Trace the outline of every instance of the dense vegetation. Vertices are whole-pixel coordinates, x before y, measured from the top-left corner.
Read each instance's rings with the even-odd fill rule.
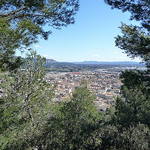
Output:
[[[2,0],[0,4],[0,70],[1,94],[0,101],[0,149],[5,150],[29,150],[33,149],[42,150],[67,150],[71,149],[78,150],[100,149],[105,150],[127,150],[150,150],[150,76],[149,72],[150,64],[150,37],[149,33],[150,29],[150,1],[148,0],[105,0],[112,8],[116,8],[131,12],[131,18],[141,22],[142,27],[122,24],[121,28],[123,35],[116,37],[116,45],[125,51],[130,57],[141,57],[146,64],[147,70],[143,71],[136,70],[124,71],[121,76],[122,81],[124,85],[121,90],[121,96],[116,99],[116,105],[111,107],[109,111],[105,113],[98,113],[96,108],[93,102],[95,98],[88,90],[85,82],[83,81],[80,87],[75,90],[73,94],[67,102],[59,104],[53,102],[52,99],[54,95],[54,88],[43,80],[46,70],[44,66],[46,60],[35,53],[37,52],[30,51],[25,60],[14,56],[17,49],[23,50],[28,49],[31,44],[37,41],[37,37],[41,35],[46,39],[49,32],[43,31],[43,26],[47,23],[54,27],[58,27],[69,24],[74,22],[73,16],[77,10],[78,6],[78,1],[66,0],[39,1],[35,0],[31,1],[25,0]]]

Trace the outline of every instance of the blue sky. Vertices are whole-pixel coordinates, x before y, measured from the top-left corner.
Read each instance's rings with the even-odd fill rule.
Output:
[[[75,24],[64,27],[60,30],[52,29],[52,33],[47,41],[40,39],[38,43],[32,47],[39,53],[47,58],[53,59],[57,61],[66,62],[92,61],[130,61],[131,59],[126,56],[126,54],[121,53],[124,52],[115,46],[115,41],[114,37],[121,33],[120,29],[117,27],[121,26],[121,22],[128,24],[134,24],[137,22],[129,21],[129,13],[123,13],[119,10],[116,9],[112,10],[111,7],[104,3],[104,0],[80,0],[80,8],[78,12],[75,17]],[[133,61],[139,61],[137,58]]]

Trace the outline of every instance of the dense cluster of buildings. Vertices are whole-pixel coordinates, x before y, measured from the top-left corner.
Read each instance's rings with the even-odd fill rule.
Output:
[[[92,71],[72,72],[67,73],[69,72],[63,73],[55,72],[47,73],[45,80],[53,85],[57,85],[55,91],[55,93],[56,95],[54,100],[58,102],[61,102],[67,100],[74,90],[80,86],[81,81],[85,80],[87,83],[89,91],[96,95],[96,99],[94,102],[98,109],[99,110],[106,111],[110,106],[114,99],[120,92],[120,88],[122,84],[119,78],[119,73],[117,72],[109,72],[102,69],[98,69],[100,70]]]

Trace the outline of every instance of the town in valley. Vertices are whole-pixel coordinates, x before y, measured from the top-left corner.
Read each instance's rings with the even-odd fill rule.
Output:
[[[70,65],[66,64],[60,67],[64,69],[64,71],[63,71],[56,67],[60,66],[55,64],[55,71],[48,71],[46,75],[45,80],[53,86],[56,86],[55,91],[55,96],[54,101],[59,103],[62,102],[67,102],[75,89],[79,87],[82,81],[86,81],[88,89],[92,94],[96,96],[95,100],[94,102],[99,112],[100,111],[106,111],[109,109],[110,105],[112,105],[116,97],[119,96],[120,90],[122,85],[123,85],[120,78],[121,71],[127,69],[135,69],[135,66],[131,65],[127,65],[127,64],[122,66],[114,65],[115,66],[109,65],[92,65],[94,64],[86,65]],[[74,71],[69,71],[70,68],[76,70]]]

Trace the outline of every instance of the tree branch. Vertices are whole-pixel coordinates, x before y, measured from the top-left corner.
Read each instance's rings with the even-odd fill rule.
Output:
[[[24,9],[28,7],[26,6],[23,7],[14,11],[10,12],[6,14],[0,14],[0,17],[5,18],[3,17],[8,17],[17,13],[18,12],[22,11]]]

